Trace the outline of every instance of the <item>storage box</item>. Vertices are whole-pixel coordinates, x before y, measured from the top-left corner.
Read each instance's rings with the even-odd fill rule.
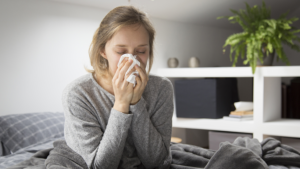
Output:
[[[237,89],[237,78],[211,78],[209,79],[191,79],[175,80],[175,93],[176,111],[177,117],[196,118],[221,118],[224,116],[228,116],[234,109],[233,103],[239,101]]]
[[[209,131],[209,149],[213,150],[217,150],[219,149],[219,145],[221,142],[230,141],[228,142],[233,143],[236,138],[239,137],[246,137],[253,138],[253,136],[252,134],[244,133],[239,133],[223,132]]]

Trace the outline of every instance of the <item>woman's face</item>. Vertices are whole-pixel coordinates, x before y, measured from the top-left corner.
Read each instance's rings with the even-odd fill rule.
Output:
[[[118,68],[117,65],[122,55],[128,53],[133,55],[137,55],[136,59],[140,62],[142,68],[146,69],[147,62],[149,55],[150,50],[149,41],[149,36],[147,30],[141,25],[131,25],[129,26],[125,26],[118,30],[108,42],[106,43],[104,52],[101,52],[101,55],[107,59],[109,63],[109,72],[111,75],[111,77],[113,77]]]

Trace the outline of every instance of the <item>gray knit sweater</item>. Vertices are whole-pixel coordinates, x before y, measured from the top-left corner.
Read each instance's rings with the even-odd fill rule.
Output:
[[[168,78],[151,75],[149,75],[149,80],[140,100],[136,105],[130,105],[129,114],[125,114],[114,109],[115,96],[111,94],[100,86],[96,81],[91,73],[89,73],[78,78],[69,84],[64,90],[62,96],[62,100],[65,117],[65,126],[64,131],[67,145],[77,153],[82,156],[89,168],[109,169],[120,168],[126,169],[137,168],[169,168],[172,159],[171,152],[169,147],[171,138],[173,107],[173,87],[171,82]]]

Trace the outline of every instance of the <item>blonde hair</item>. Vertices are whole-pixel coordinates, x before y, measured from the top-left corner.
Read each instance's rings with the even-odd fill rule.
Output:
[[[150,47],[149,56],[149,68],[147,74],[149,75],[153,62],[153,44],[155,35],[155,31],[153,27],[145,13],[132,6],[121,6],[115,8],[108,13],[101,22],[99,27],[97,29],[94,34],[93,39],[90,45],[89,50],[90,63],[94,70],[90,70],[85,67],[85,70],[90,73],[101,75],[105,74],[108,70],[109,67],[108,60],[101,55],[100,52],[105,50],[105,46],[108,40],[112,38],[115,32],[124,26],[138,24],[143,26],[147,31],[149,35],[149,49]]]

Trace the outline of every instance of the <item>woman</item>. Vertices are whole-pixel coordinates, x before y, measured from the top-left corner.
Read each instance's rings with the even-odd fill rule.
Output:
[[[153,60],[153,44],[155,31],[145,14],[131,6],[122,6],[114,9],[107,14],[96,31],[93,38],[90,48],[90,60],[94,70],[89,70],[88,74],[80,77],[72,82],[65,88],[62,98],[65,116],[65,137],[67,145],[77,153],[82,156],[89,168],[107,168],[111,169],[116,168],[169,168],[171,160],[171,155],[169,147],[171,138],[173,107],[173,87],[171,82],[167,78],[151,75],[149,75]],[[126,76],[125,73],[131,64],[130,60],[124,60],[119,67],[117,66],[120,56],[126,53],[137,55],[136,59],[140,62],[140,67],[133,68]],[[126,81],[127,77],[136,69],[141,77],[136,77],[136,86]],[[147,74],[145,69],[149,59],[149,69]]]

